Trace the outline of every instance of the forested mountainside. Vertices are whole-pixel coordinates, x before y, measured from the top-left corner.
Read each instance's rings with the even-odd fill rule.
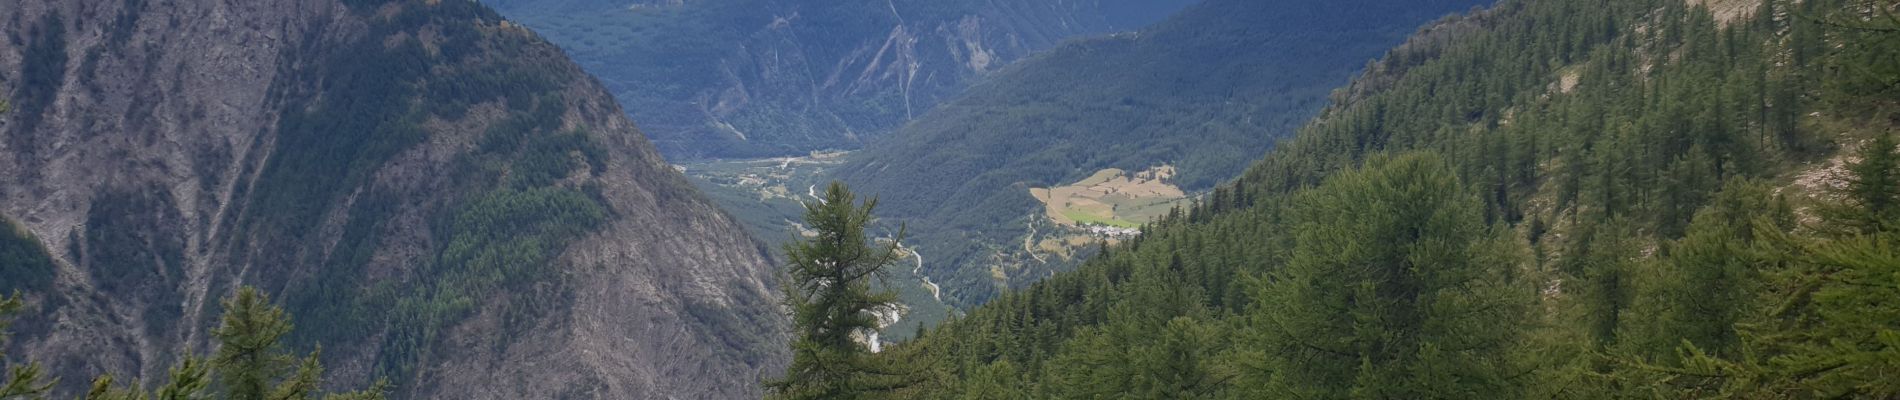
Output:
[[[258,286],[294,315],[290,346],[299,355],[319,347],[333,384],[361,388],[377,376],[391,379],[398,398],[742,398],[759,396],[756,380],[784,363],[784,318],[775,311],[769,266],[758,244],[672,170],[603,89],[554,46],[479,4],[467,1],[275,0],[228,2],[131,1],[17,1],[0,8],[0,88],[10,109],[0,116],[0,211],[0,290],[21,290],[27,303],[4,355],[42,363],[62,383],[59,393],[78,394],[97,373],[153,383],[192,349],[210,350],[220,300],[243,286]]]
[[[883,395],[900,398],[1893,398],[1900,394],[1891,377],[1900,356],[1900,316],[1893,309],[1900,263],[1900,152],[1894,139],[1900,125],[1900,19],[1891,1],[1504,0],[1489,10],[1440,22],[1386,55],[1343,91],[1326,111],[1237,180],[1085,265],[989,303],[908,343],[889,347],[863,365],[913,378],[916,384]]]
[[[1330,90],[1347,82],[1356,70],[1433,19],[1484,4],[1478,0],[1390,1],[1289,0],[1285,1],[1208,0],[1141,32],[1071,42],[1013,65],[899,131],[853,155],[834,175],[860,192],[881,197],[884,217],[910,225],[913,245],[932,256],[926,273],[942,284],[954,305],[975,306],[1004,290],[1047,277],[1051,272],[1073,267],[1078,256],[1095,248],[1102,235],[1091,234],[1087,218],[1057,223],[1063,212],[1046,213],[1031,188],[1050,188],[1084,180],[1109,167],[1132,172],[1161,168],[1150,184],[1157,191],[1202,191],[1239,175],[1245,166],[1323,107]],[[1123,211],[1167,199],[1156,197],[1109,204]],[[1140,224],[1143,220],[1105,222]]]
[[[892,130],[965,89],[971,83],[1013,61],[1071,37],[1137,29],[1197,0],[651,0],[634,2],[597,0],[486,0],[504,14],[543,33],[601,79],[671,160],[804,155],[813,150],[853,149]]]

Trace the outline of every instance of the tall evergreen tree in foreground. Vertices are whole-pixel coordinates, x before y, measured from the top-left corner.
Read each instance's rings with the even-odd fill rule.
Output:
[[[320,390],[323,367],[318,360],[320,351],[314,351],[300,361],[284,350],[281,341],[294,327],[281,307],[271,304],[266,296],[249,287],[245,287],[223,303],[225,310],[220,327],[212,332],[221,345],[212,361],[218,373],[218,380],[228,400],[280,400],[313,398]],[[325,400],[364,400],[381,399],[388,383],[379,381],[367,391],[325,395]]]
[[[178,400],[215,398],[230,400],[382,400],[388,388],[387,381],[379,381],[364,391],[321,394],[323,366],[318,362],[319,352],[313,352],[300,361],[285,350],[281,341],[294,327],[281,307],[270,303],[268,297],[251,287],[244,287],[222,303],[225,310],[220,327],[212,331],[220,347],[210,360],[188,354],[169,373],[170,382],[149,393],[135,386],[126,388],[116,387],[113,376],[107,375],[96,378],[85,400]],[[216,397],[210,393],[214,385],[220,391]]]
[[[875,220],[871,214],[877,203],[875,197],[858,204],[856,196],[841,183],[834,182],[828,188],[823,199],[806,203],[806,222],[817,235],[798,239],[784,247],[790,264],[783,279],[786,301],[792,310],[797,336],[792,344],[793,360],[784,378],[768,383],[773,399],[855,399],[866,393],[885,391],[903,385],[903,376],[873,363],[869,349],[858,341],[879,329],[876,313],[896,300],[895,292],[873,289],[872,278],[881,277],[885,267],[904,257],[898,246],[903,235],[902,230],[886,244],[866,236],[865,228]]]

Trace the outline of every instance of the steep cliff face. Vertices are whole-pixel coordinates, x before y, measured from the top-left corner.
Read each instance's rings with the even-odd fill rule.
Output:
[[[526,22],[574,54],[580,63],[599,76],[653,136],[663,153],[677,159],[803,154],[813,149],[854,148],[907,122],[966,88],[970,83],[1012,61],[1071,37],[1139,28],[1195,1],[1191,0],[855,0],[851,1],[755,0],[645,1],[632,3],[582,0],[490,0],[503,13]]]
[[[782,364],[776,340],[784,325],[772,304],[769,267],[758,245],[668,166],[602,87],[535,34],[470,1],[283,0],[222,2],[125,1],[23,2],[0,10],[0,91],[14,108],[0,118],[0,215],[19,223],[51,251],[56,267],[39,273],[44,285],[21,285],[40,310],[17,327],[16,354],[44,362],[73,387],[99,371],[155,377],[185,348],[205,349],[218,299],[240,285],[262,286],[287,306],[298,324],[297,347],[323,346],[332,372],[347,384],[385,375],[400,383],[402,397],[755,398],[757,376]]]

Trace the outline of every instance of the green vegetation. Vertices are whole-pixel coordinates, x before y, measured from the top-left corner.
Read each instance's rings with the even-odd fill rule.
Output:
[[[10,332],[9,328],[16,315],[24,308],[25,304],[18,292],[14,292],[11,296],[0,300],[0,370],[6,374],[0,377],[0,399],[33,398],[44,396],[56,382],[44,379],[41,367],[36,363],[17,365],[6,357],[5,351]]]
[[[145,191],[116,191],[103,193],[95,198],[87,211],[83,237],[84,258],[91,281],[98,290],[147,305],[141,312],[148,316],[144,334],[150,337],[162,337],[173,328],[172,323],[184,315],[183,298],[178,283],[184,279],[185,263],[185,239],[173,231],[181,220],[169,196],[162,190],[153,188]]]
[[[1116,218],[1105,218],[1097,216],[1092,213],[1074,210],[1067,210],[1063,215],[1081,224],[1089,224],[1104,225],[1123,228],[1139,228],[1142,224],[1123,220]]]
[[[1078,181],[1108,167],[1137,172],[1162,164],[1176,167],[1171,183],[1193,194],[1238,176],[1246,166],[1324,106],[1329,93],[1377,54],[1403,40],[1422,23],[1486,0],[1381,1],[1245,1],[1213,0],[1191,7],[1171,19],[1134,34],[1075,41],[1017,63],[894,133],[891,138],[868,145],[833,175],[865,192],[884,196],[887,217],[913,226],[913,242],[930,249],[934,261],[927,272],[945,285],[950,303],[963,307],[978,305],[999,293],[990,266],[1020,262],[1025,268],[1009,272],[1008,287],[1019,287],[1074,265],[1061,262],[1043,263],[1017,251],[1031,221],[1043,208],[1023,187],[1047,188]]]
[[[1292,251],[1282,267],[1255,284],[1250,297],[1259,305],[1241,315],[1256,328],[1243,334],[1236,346],[1257,353],[1252,367],[1267,374],[1243,374],[1243,379],[1260,381],[1257,396],[1293,395],[1305,398],[1521,398],[1524,394],[1509,379],[1526,368],[1509,355],[1528,326],[1498,322],[1523,320],[1529,310],[1533,286],[1516,281],[1519,250],[1483,221],[1481,202],[1464,189],[1445,163],[1436,157],[1411,155],[1388,160],[1373,157],[1362,170],[1345,171],[1293,199],[1289,220]]]
[[[1890,205],[1899,200],[1900,152],[1889,135],[1900,129],[1900,104],[1886,94],[1836,84],[1871,69],[1858,63],[1900,56],[1899,24],[1864,27],[1830,21],[1882,21],[1892,3],[1855,0],[1764,1],[1753,13],[1720,20],[1702,8],[1671,0],[1506,1],[1487,11],[1440,22],[1373,65],[1322,115],[1235,181],[1078,268],[1004,296],[876,357],[882,363],[912,367],[920,383],[892,393],[888,398],[1890,398],[1900,394],[1889,376],[1900,364],[1900,317],[1889,300],[1899,295],[1900,237]]]
[[[97,376],[87,394],[79,398],[90,400],[175,400],[198,399],[252,400],[292,400],[313,399],[336,400],[380,400],[389,387],[383,380],[362,391],[326,393],[322,377],[323,369],[316,351],[300,359],[286,352],[282,340],[293,328],[288,316],[254,288],[244,287],[222,303],[225,312],[220,326],[211,332],[218,345],[214,356],[207,359],[186,351],[179,364],[170,370],[169,381],[149,392],[136,385],[119,386],[111,374]],[[43,378],[38,364],[13,365],[1,363],[7,370],[7,377],[0,381],[0,399],[44,399],[56,383]],[[4,343],[8,325],[25,304],[17,295],[0,302],[0,343]],[[0,362],[5,362],[5,354],[0,351]]]
[[[1105,169],[1081,181],[1072,184],[1050,188],[1029,188],[1030,195],[1044,204],[1045,214],[1058,226],[1074,226],[1078,224],[1094,224],[1136,229],[1142,224],[1152,221],[1187,203],[1186,194],[1169,183],[1174,170],[1171,166],[1160,166],[1146,171],[1131,173],[1117,169]]]
[[[309,316],[311,328],[290,333],[290,342],[366,344],[377,347],[374,371],[403,385],[420,376],[416,366],[429,361],[443,330],[463,320],[497,297],[510,296],[507,319],[535,314],[568,301],[566,292],[525,290],[552,279],[555,260],[568,243],[596,229],[611,217],[591,177],[604,172],[611,155],[587,130],[564,128],[563,117],[571,108],[562,91],[579,76],[554,49],[527,32],[506,26],[500,16],[476,3],[451,1],[438,4],[355,2],[355,9],[391,8],[372,18],[367,35],[338,47],[349,51],[317,54],[304,86],[289,85],[294,100],[286,106],[271,156],[249,194],[251,204],[234,223],[248,233],[242,246],[274,249],[251,256],[253,264],[303,266],[264,274],[266,287],[281,287],[289,311]],[[478,137],[473,151],[459,155],[442,172],[443,190],[421,200],[369,183],[393,159],[427,140],[427,121],[461,121],[483,104],[500,106],[501,116]],[[433,251],[391,277],[373,281],[365,269],[404,210],[421,210]],[[310,245],[328,221],[342,221],[336,247],[324,250]],[[431,32],[429,44],[416,38],[423,31]]]
[[[795,338],[792,344],[792,361],[784,377],[767,383],[773,399],[858,399],[861,393],[887,391],[904,383],[900,375],[870,362],[872,353],[862,341],[877,340],[876,332],[882,328],[876,314],[899,298],[894,292],[873,289],[872,281],[887,276],[886,269],[904,257],[898,250],[903,233],[881,245],[866,235],[866,228],[874,221],[875,198],[860,202],[841,182],[828,185],[823,199],[806,202],[806,222],[817,232],[816,236],[786,244],[785,251],[789,264],[783,282],[786,301],[793,314]]]
[[[587,185],[576,187],[559,182],[578,171],[602,172],[608,157],[586,132],[544,133],[558,125],[558,116],[539,111],[564,107],[549,100],[529,112],[519,113],[487,132],[478,151],[457,161],[458,180],[470,197],[451,204],[432,224],[430,230],[442,246],[432,261],[414,271],[414,276],[427,278],[403,285],[343,285],[343,292],[304,292],[297,304],[316,309],[327,308],[349,310],[325,320],[334,324],[306,339],[313,341],[342,341],[360,339],[367,329],[389,329],[378,359],[383,374],[405,380],[414,375],[414,365],[429,356],[441,331],[472,314],[484,299],[498,292],[513,293],[551,278],[549,266],[569,242],[593,230],[609,218],[606,207]],[[369,206],[379,200],[372,197],[356,209],[344,239],[358,253],[330,259],[337,269],[325,269],[326,277],[347,283],[363,279],[360,270],[382,222],[383,206]],[[564,301],[565,293],[552,298],[523,299],[516,307],[550,307]]]
[[[741,223],[780,260],[785,256],[775,251],[809,229],[800,222],[805,211],[804,200],[815,199],[819,192],[816,180],[826,170],[838,164],[843,155],[836,153],[817,153],[810,157],[713,161],[683,164],[687,178],[715,203]],[[922,277],[916,275],[913,259],[900,261],[903,267],[891,271],[889,279],[873,283],[873,288],[895,291],[904,309],[896,323],[886,327],[879,337],[887,341],[905,341],[918,331],[917,327],[941,321],[952,310],[936,298]],[[716,308],[697,309],[697,304],[688,304],[689,309],[700,321],[711,321],[710,326],[733,323],[756,327],[764,324],[745,320],[756,316],[734,317],[729,310]],[[772,343],[780,340],[767,336],[728,339],[731,343]],[[736,334],[738,330],[713,330],[707,334],[725,339]],[[880,227],[877,236],[888,236],[891,232]],[[744,359],[763,356],[759,354],[741,354]],[[733,348],[760,348],[755,345]]]
[[[34,292],[44,290],[51,286],[56,273],[54,263],[39,239],[30,233],[25,227],[5,218],[0,218],[0,292],[12,293],[22,291]]]

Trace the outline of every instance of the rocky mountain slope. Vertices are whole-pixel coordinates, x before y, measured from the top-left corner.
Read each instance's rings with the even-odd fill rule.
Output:
[[[1135,29],[1160,19],[1195,0],[850,0],[662,0],[633,2],[588,0],[487,0],[505,15],[525,22],[567,50],[588,70],[597,75],[647,130],[663,153],[674,160],[801,155],[815,149],[852,149],[907,122],[957,94],[973,82],[1011,62],[1071,37]]]
[[[602,87],[535,34],[469,1],[273,0],[230,2],[126,1],[17,3],[0,10],[0,91],[13,107],[0,120],[0,216],[25,228],[0,241],[5,287],[23,289],[37,309],[17,326],[13,355],[42,361],[72,390],[97,372],[155,378],[186,348],[204,349],[218,299],[243,284],[273,292],[297,319],[297,348],[321,347],[337,383],[359,386],[376,376],[391,377],[403,398],[756,398],[758,377],[782,366],[781,321],[773,306],[769,266],[758,244],[669,167]],[[51,252],[52,267],[27,254],[35,241]]]
[[[1329,93],[1368,61],[1433,19],[1487,3],[1479,0],[1387,1],[1292,0],[1284,1],[1210,0],[1188,8],[1168,20],[1138,32],[1071,42],[1017,63],[850,158],[834,175],[865,193],[881,195],[884,215],[909,223],[917,246],[934,255],[930,272],[959,306],[975,305],[1004,289],[1047,277],[1050,272],[1074,265],[1067,253],[1092,250],[1096,241],[1081,240],[1043,250],[1024,243],[1102,237],[1073,224],[1051,224],[1030,189],[1068,185],[1113,168],[1133,172],[1159,168],[1171,171],[1164,183],[1197,193],[1238,175],[1243,168],[1323,106]],[[1116,208],[1131,209],[1146,200],[1132,199]]]

